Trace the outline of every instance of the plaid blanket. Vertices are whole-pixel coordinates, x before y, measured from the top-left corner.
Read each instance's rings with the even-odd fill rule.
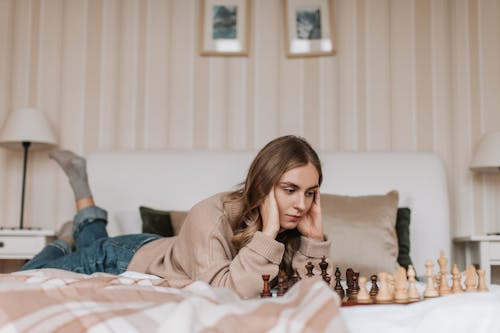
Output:
[[[169,281],[141,274],[125,274],[118,276],[100,273],[91,275],[86,275],[51,269],[42,269],[0,275],[0,332],[187,332],[345,332],[345,327],[339,311],[339,297],[321,281],[303,280],[296,284],[284,297],[248,300],[242,300],[231,290],[211,287],[204,282],[178,281]]]

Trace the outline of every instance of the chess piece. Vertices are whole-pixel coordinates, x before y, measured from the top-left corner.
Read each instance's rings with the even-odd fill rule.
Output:
[[[321,270],[321,274],[323,281],[325,281],[329,287],[331,279],[327,271],[328,267],[328,263],[326,260],[325,256],[323,256],[321,261],[319,264]]]
[[[395,280],[393,275],[389,274],[387,274],[388,288],[390,294],[392,298],[394,298],[395,286]]]
[[[284,270],[280,270],[278,274],[277,294],[277,296],[283,296],[286,292],[288,288],[287,277],[286,273]]]
[[[371,298],[366,288],[366,277],[362,276],[359,279],[359,291],[357,295],[357,302],[362,303],[371,303]]]
[[[393,299],[392,295],[389,288],[389,283],[388,279],[389,275],[388,273],[383,272],[378,274],[379,288],[379,290],[375,298],[377,303],[391,303]]]
[[[481,292],[485,292],[489,291],[489,290],[486,285],[485,278],[485,272],[483,269],[479,269],[477,270],[478,278],[478,285],[477,290]]]
[[[339,296],[342,301],[345,296],[345,293],[343,288],[341,284],[341,273],[339,267],[336,267],[335,274],[335,285],[334,289],[335,291]]]
[[[377,283],[377,275],[371,275],[370,279],[372,284],[371,287],[371,288],[369,293],[373,300],[377,294],[379,289]]]
[[[419,301],[420,299],[420,295],[416,288],[415,283],[416,285],[416,273],[413,267],[413,265],[409,265],[407,273],[408,277],[408,300],[411,302]]]
[[[443,295],[450,294],[451,290],[447,280],[447,271],[446,267],[447,267],[448,260],[445,256],[444,251],[442,251],[441,250],[439,259],[437,261],[440,267],[440,276],[439,291],[439,295]]]
[[[468,292],[475,292],[477,291],[476,284],[476,269],[473,265],[469,265],[464,273],[465,275],[465,284],[466,288],[465,291]]]
[[[260,298],[265,298],[272,297],[272,295],[270,289],[269,281],[270,279],[270,275],[268,274],[264,274],[262,275],[263,283],[263,289],[260,295],[262,297]]]
[[[315,274],[313,272],[314,266],[310,260],[305,266],[306,270],[307,270],[306,277],[310,278],[314,276]]]
[[[394,278],[395,282],[394,301],[397,303],[406,303],[408,300],[407,280],[406,275],[406,269],[403,267],[399,266],[396,271]]]
[[[433,273],[433,269],[434,265],[431,260],[428,259],[425,263],[426,271],[426,277],[427,281],[425,290],[424,291],[424,298],[431,298],[439,296],[439,294],[437,290],[436,290],[434,286]]]
[[[346,281],[347,287],[346,292],[346,296],[350,296],[352,292],[353,286],[353,280],[354,272],[352,268],[348,268],[346,271]]]
[[[328,275],[327,271],[328,265],[328,261],[327,263],[326,258],[327,257],[323,256],[321,262],[320,261],[319,266],[321,270],[321,275],[323,276]]]
[[[458,268],[457,264],[453,264],[451,274],[452,272],[452,283],[451,292],[454,293],[459,293],[463,292],[463,289],[461,285],[461,275]]]
[[[359,276],[359,272],[355,272],[353,276],[352,277],[352,288],[350,296],[349,294],[349,299],[354,301],[357,300],[357,296],[359,292],[360,287],[359,286],[358,280]]]

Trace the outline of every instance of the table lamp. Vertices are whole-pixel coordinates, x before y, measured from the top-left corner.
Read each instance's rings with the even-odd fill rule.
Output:
[[[500,131],[495,132],[489,132],[483,135],[483,136],[475,148],[474,155],[472,161],[470,165],[470,169],[475,172],[486,173],[500,173]],[[500,232],[487,232],[487,235],[500,235]]]
[[[28,157],[28,149],[37,150],[48,149],[56,145],[56,139],[48,121],[42,111],[32,108],[21,108],[9,114],[0,132],[0,145],[9,149],[18,150],[23,150],[24,154],[22,184],[20,223],[18,228],[23,229],[24,202],[26,182],[26,176]]]
[[[483,135],[483,136],[477,145],[475,149],[473,158],[469,168],[473,171],[489,173],[500,172],[500,131],[495,132],[489,132]]]

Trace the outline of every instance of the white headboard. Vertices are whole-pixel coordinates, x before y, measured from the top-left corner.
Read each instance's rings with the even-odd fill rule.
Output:
[[[112,151],[91,153],[88,158],[88,169],[91,186],[97,204],[108,210],[110,220],[108,228],[111,235],[133,232],[140,232],[140,219],[138,207],[144,205],[159,209],[170,210],[187,210],[198,201],[218,192],[230,190],[243,181],[249,166],[256,152],[214,151],[210,152],[184,151]],[[411,207],[410,235],[411,239],[411,256],[417,269],[422,271],[426,259],[438,258],[440,249],[451,255],[449,207],[445,172],[441,160],[433,153],[353,153],[319,152],[323,167],[324,180],[321,189],[322,193],[329,193],[349,195],[383,194],[395,188],[400,194],[400,207]]]

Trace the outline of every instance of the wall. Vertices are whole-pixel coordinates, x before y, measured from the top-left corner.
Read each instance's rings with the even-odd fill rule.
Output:
[[[441,156],[447,168],[452,209],[454,235],[500,230],[500,176],[474,175],[467,169],[474,145],[485,131],[500,129],[500,1],[493,0],[337,0],[335,4],[336,56],[305,59],[289,59],[284,56],[283,3],[277,0],[251,0],[251,50],[249,56],[234,58],[198,56],[200,2],[193,0],[0,0],[0,124],[10,110],[24,106],[37,106],[46,113],[59,138],[60,147],[83,154],[100,149],[257,149],[274,136],[289,133],[303,135],[319,149],[346,151],[433,151]],[[74,214],[72,195],[62,171],[40,151],[30,155],[25,220],[27,225],[55,228]],[[22,153],[0,149],[0,226],[16,226],[19,217]]]

